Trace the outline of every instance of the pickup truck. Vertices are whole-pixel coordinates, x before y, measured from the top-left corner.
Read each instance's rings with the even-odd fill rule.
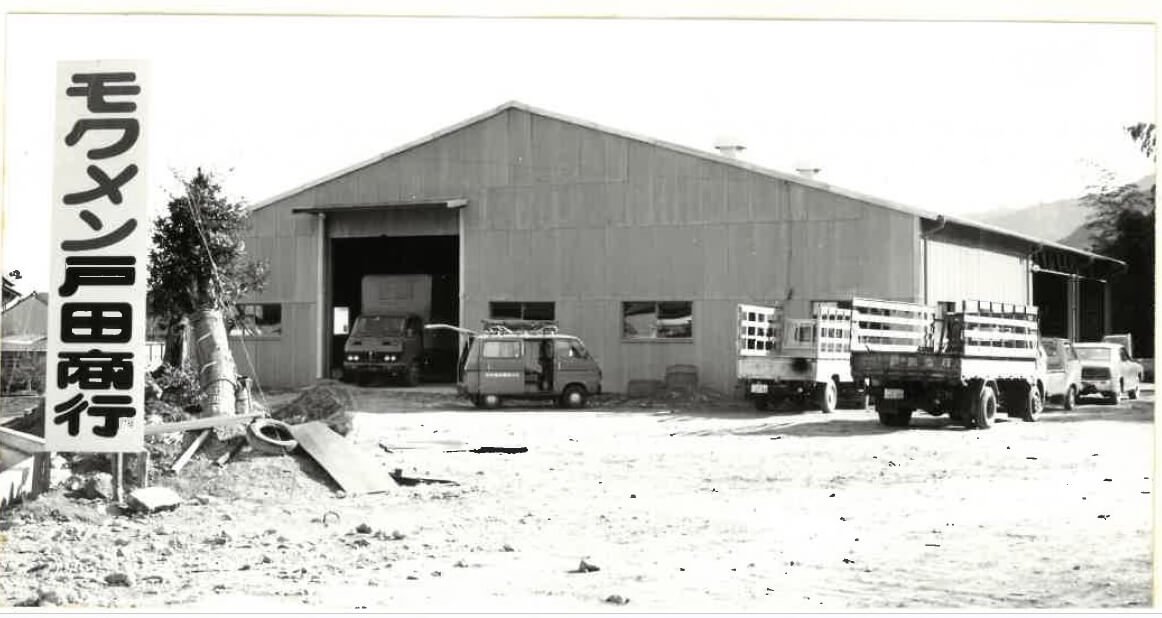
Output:
[[[786,399],[801,403],[813,402],[824,413],[834,412],[841,403],[855,403],[866,409],[867,403],[863,389],[852,380],[850,366],[849,337],[851,326],[851,310],[836,303],[815,303],[810,318],[786,318],[781,304],[767,306],[743,304],[738,305],[737,377],[744,393],[758,411],[770,410]]]
[[[975,301],[945,302],[936,307],[911,303],[865,299],[854,299],[851,359],[853,380],[868,380],[881,425],[906,427],[917,408],[933,415],[947,414],[966,427],[984,429],[992,426],[999,412],[1036,422],[1043,408],[1044,396],[1043,370],[1040,362],[1037,308],[1021,305]]]

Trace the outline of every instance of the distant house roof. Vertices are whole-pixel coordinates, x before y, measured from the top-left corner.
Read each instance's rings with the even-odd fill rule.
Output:
[[[20,295],[18,291],[15,288],[14,284],[6,277],[3,277],[2,288],[2,304],[7,306],[7,303]]]
[[[636,141],[673,151],[739,168],[769,177],[790,182],[858,200],[862,202],[909,214],[937,223],[938,228],[949,224],[1028,243],[1039,249],[1049,248],[1091,260],[1097,260],[1124,267],[1125,262],[1045,239],[1038,238],[969,219],[944,215],[936,212],[865,194],[794,174],[761,167],[748,162],[608,127],[581,119],[534,107],[518,101],[511,101],[504,104],[366,160],[322,177],[258,203],[251,208],[257,210],[327,182],[349,174],[440,138],[497,115],[513,109]]]
[[[5,352],[36,352],[45,351],[47,338],[45,335],[29,334],[13,335],[0,338],[0,351]]]
[[[30,299],[34,299],[47,306],[48,300],[48,292],[34,292],[25,296],[10,306],[5,308],[4,311],[6,313],[15,309],[26,302]]]

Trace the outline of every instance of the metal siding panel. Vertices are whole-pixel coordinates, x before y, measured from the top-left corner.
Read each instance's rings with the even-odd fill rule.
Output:
[[[584,129],[579,132],[579,182],[600,182],[606,180],[605,144],[601,133],[588,129]]]
[[[729,285],[729,274],[732,269],[748,268],[747,264],[734,264],[731,260],[731,254],[730,241],[727,226],[720,224],[703,226],[701,237],[702,242],[703,280],[704,296],[713,298],[726,296]]]
[[[604,176],[607,180],[616,181],[626,181],[628,171],[628,140],[620,137],[607,134],[600,134],[604,152],[603,161],[605,166]]]
[[[727,221],[726,188],[726,170],[724,166],[714,164],[710,162],[699,162],[699,175],[702,179],[700,184],[699,197],[700,209],[704,220],[710,223],[718,223]]]
[[[629,192],[625,210],[626,214],[624,223],[628,225],[647,225],[655,223],[654,206],[653,202],[652,155],[653,150],[649,147],[636,143],[629,143],[629,177],[628,186]]]
[[[522,111],[510,111],[506,113],[507,119],[508,141],[507,145],[509,161],[509,176],[511,183],[515,186],[527,186],[533,183],[534,175],[532,167],[533,163],[532,134],[532,115]]]

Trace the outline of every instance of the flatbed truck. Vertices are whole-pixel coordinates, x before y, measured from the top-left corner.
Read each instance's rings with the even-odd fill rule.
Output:
[[[988,429],[1001,413],[1030,422],[1037,420],[1043,408],[1045,364],[1039,341],[1037,307],[1015,304],[968,300],[930,306],[911,303],[865,299],[853,299],[851,369],[853,379],[867,381],[881,425],[906,428],[917,409],[936,416],[946,414],[967,428]]]

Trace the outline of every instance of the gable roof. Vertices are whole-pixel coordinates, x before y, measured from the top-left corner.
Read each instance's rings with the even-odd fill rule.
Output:
[[[31,298],[33,298],[39,301],[47,307],[48,299],[48,292],[33,292],[16,301],[10,306],[3,308],[5,313],[14,309],[27,301]]]
[[[346,175],[350,174],[508,111],[517,110],[661,148],[752,172],[764,176],[828,192],[869,204],[936,222],[942,227],[946,222],[1033,244],[1038,248],[1050,248],[1096,260],[1100,260],[1125,267],[1125,262],[1048,240],[1035,237],[965,218],[941,214],[933,211],[865,194],[799,175],[760,166],[741,160],[605,126],[600,124],[539,108],[514,100],[358,163],[324,176],[255,204],[251,210],[258,210]]]

